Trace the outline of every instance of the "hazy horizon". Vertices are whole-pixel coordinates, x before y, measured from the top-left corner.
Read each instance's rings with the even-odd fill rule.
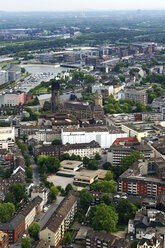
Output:
[[[135,10],[139,9],[144,10],[165,10],[165,0],[149,1],[151,0],[140,0],[136,1],[126,0],[104,0],[100,1],[96,0],[82,0],[84,1],[76,0],[69,0],[71,1],[65,0],[58,1],[56,0],[22,0],[6,0],[1,3],[0,7],[0,11],[20,12],[33,11],[81,11],[79,10],[88,11],[109,11],[114,10],[112,11],[123,10]]]

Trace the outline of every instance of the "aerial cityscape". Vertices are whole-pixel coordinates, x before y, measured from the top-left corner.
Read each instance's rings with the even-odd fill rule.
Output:
[[[60,3],[55,0],[32,1],[6,0],[0,7],[0,248],[139,248],[165,248],[165,2],[160,0],[156,2],[145,0],[141,1],[117,0],[109,3],[89,0],[83,2],[72,0],[68,3],[64,0]]]

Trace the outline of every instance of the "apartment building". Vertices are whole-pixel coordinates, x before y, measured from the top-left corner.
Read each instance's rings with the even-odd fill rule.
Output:
[[[10,247],[9,244],[9,238],[7,233],[0,231],[0,247],[3,248],[9,248]]]
[[[21,105],[25,103],[26,99],[26,93],[18,91],[17,92],[5,93],[4,98],[4,105],[15,106],[21,104]]]
[[[146,159],[148,159],[154,156],[154,153],[150,146],[146,144],[140,143],[138,141],[136,137],[128,137],[126,138],[120,138],[116,139],[116,140],[110,148],[108,152],[107,158],[107,162],[109,162],[114,165],[119,165],[122,157],[123,157],[130,154],[131,152],[135,150],[140,152],[144,157]]]
[[[25,230],[31,225],[34,220],[36,216],[37,215],[39,214],[43,207],[43,201],[41,197],[39,196],[36,197],[31,201],[26,204],[20,212],[21,215],[24,216],[25,220]]]
[[[87,232],[86,241],[86,248],[110,248],[114,247],[121,248],[127,248],[129,247],[129,243],[124,239],[113,235],[105,232],[106,231],[98,231],[90,230]]]
[[[42,197],[43,203],[44,206],[46,204],[48,200],[48,196],[49,192],[45,187],[36,187],[34,186],[31,193],[31,198],[33,199],[37,197],[38,195],[41,199]]]
[[[164,171],[165,170],[161,171],[162,166],[162,162],[165,167],[165,162],[160,161],[156,161],[159,168],[157,173],[156,175],[151,162],[146,161],[137,161],[119,177],[118,182],[118,191],[123,192],[130,194],[137,195],[152,197],[155,197],[165,193],[165,181],[163,180],[164,176]],[[160,177],[161,172],[162,174]]]
[[[83,158],[84,157],[92,158],[97,154],[95,153],[101,154],[101,148],[98,142],[97,142],[93,140],[94,141],[92,141],[88,143],[72,144],[68,144],[60,146],[52,146],[54,145],[48,146],[44,146],[39,148],[35,150],[35,154],[38,155],[50,155],[58,157],[63,154],[66,153],[67,153],[70,155],[75,154],[73,155],[78,155]]]
[[[145,105],[147,105],[148,101],[147,89],[146,89],[143,87],[139,87],[129,86],[131,87],[126,86],[124,92],[125,90],[125,97],[126,99],[130,99],[134,101],[135,103],[140,102],[144,104]]]
[[[22,235],[25,231],[25,220],[24,216],[18,213],[19,214],[17,214],[10,219],[7,223],[0,223],[0,231],[2,231],[8,234],[9,238],[9,243],[15,243]]]
[[[58,207],[44,226],[41,230],[39,235],[41,239],[47,242],[48,242],[49,245],[55,247],[60,244],[60,243],[64,237],[64,235],[70,224],[73,220],[76,212],[77,212],[78,194],[77,192],[70,192],[70,194],[63,199],[63,200]]]

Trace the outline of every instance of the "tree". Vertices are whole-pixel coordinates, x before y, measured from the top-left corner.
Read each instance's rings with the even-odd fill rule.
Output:
[[[101,160],[101,157],[99,153],[96,153],[95,158],[97,160]]]
[[[6,201],[6,197],[8,198],[9,202],[13,203],[14,204],[15,204],[22,201],[23,199],[27,199],[26,189],[25,186],[20,183],[15,183],[17,184],[13,184],[9,186],[9,188],[8,192],[11,193],[10,195],[12,194],[13,196],[11,200],[9,199],[9,195],[5,197],[5,203]],[[15,200],[15,202],[11,202],[13,201],[14,198]]]
[[[115,193],[116,191],[116,185],[115,181],[112,180],[110,181],[103,180],[103,181],[98,182],[91,185],[90,184],[90,189],[95,191],[109,193]]]
[[[104,230],[108,232],[112,232],[115,231],[118,220],[118,215],[114,208],[103,203],[102,203],[96,207],[96,212],[95,210],[94,216],[92,220],[92,225],[94,229],[100,231],[100,230]]]
[[[110,162],[107,162],[103,164],[103,169],[106,170],[110,170],[112,166]]]
[[[137,248],[138,241],[136,240],[134,240],[131,244],[131,248]]]
[[[67,231],[69,232],[66,232],[64,239],[64,243],[66,244],[70,244],[72,240],[72,236],[71,232]]]
[[[62,141],[58,139],[56,139],[52,141],[52,145],[58,145],[58,146],[62,145]]]
[[[106,175],[104,179],[104,180],[108,181],[113,180],[113,173],[111,171],[107,171]]]
[[[25,73],[25,68],[21,68],[21,73]]]
[[[119,215],[119,222],[122,224],[127,224],[129,219],[132,219],[134,216],[137,210],[137,208],[134,204],[130,203],[127,199],[121,199],[119,202],[117,209],[117,211]]]
[[[88,169],[93,170],[97,170],[98,168],[98,163],[96,159],[92,159],[94,160],[90,161],[88,165]]]
[[[25,133],[22,138],[22,139],[24,142],[25,143],[27,139],[27,135]]]
[[[83,159],[83,163],[84,165],[88,165],[90,161],[90,159],[89,158],[85,156]]]
[[[84,83],[87,84],[91,84],[96,82],[96,80],[94,76],[90,75],[85,75],[84,79]]]
[[[30,237],[34,239],[34,240],[38,240],[39,237],[40,225],[38,222],[34,222],[29,226],[28,230]]]
[[[30,238],[28,237],[26,237],[22,239],[21,244],[21,248],[30,248],[31,246]]]
[[[49,196],[51,200],[52,201],[56,200],[56,198],[59,192],[58,188],[55,186],[51,186]]]
[[[11,203],[7,202],[9,203],[0,203],[0,222],[4,223],[8,221],[13,215],[15,211],[15,206]]]
[[[28,179],[32,179],[33,174],[32,167],[31,168],[30,166],[26,168],[26,175]]]
[[[105,203],[107,205],[111,205],[112,201],[112,197],[107,194],[103,194],[101,200],[101,202]]]
[[[73,190],[73,188],[71,184],[67,184],[66,188],[65,189],[65,194],[68,195],[69,191]]]
[[[135,150],[131,152],[130,155],[127,155],[121,158],[120,165],[122,166],[122,170],[124,171],[128,169],[134,162],[143,157],[140,153],[139,153],[140,152]]]
[[[80,196],[80,205],[86,212],[88,208],[91,204],[93,200],[93,198],[91,194],[87,189],[83,189],[82,191],[81,189]]]

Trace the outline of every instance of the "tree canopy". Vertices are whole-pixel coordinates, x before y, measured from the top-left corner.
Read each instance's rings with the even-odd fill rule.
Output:
[[[117,212],[116,212],[114,207],[110,206],[105,205],[107,204],[102,203],[101,204],[97,206],[95,211],[94,216],[92,220],[92,225],[95,230],[104,230],[108,232],[112,232],[115,231],[118,220],[118,216]]]

